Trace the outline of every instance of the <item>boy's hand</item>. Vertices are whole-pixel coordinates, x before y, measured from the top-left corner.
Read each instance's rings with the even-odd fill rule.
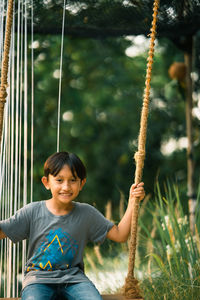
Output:
[[[144,198],[145,194],[143,186],[145,185],[142,181],[141,183],[137,184],[133,184],[130,189],[129,202],[127,209],[119,224],[114,226],[108,231],[107,236],[110,239],[117,242],[126,242],[128,238],[131,228],[131,223],[133,206],[134,200],[137,199],[140,201]]]
[[[0,240],[6,238],[7,237],[5,233],[0,229]]]
[[[129,201],[130,203],[136,198],[140,201],[144,199],[145,195],[144,187],[143,189],[144,183],[142,182],[138,184],[133,184],[130,189]]]

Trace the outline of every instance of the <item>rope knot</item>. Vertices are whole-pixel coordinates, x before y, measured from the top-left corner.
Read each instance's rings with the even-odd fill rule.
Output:
[[[144,150],[140,150],[136,152],[134,156],[135,161],[142,161],[140,160],[144,161],[145,157],[145,151]]]
[[[138,280],[132,276],[127,276],[125,280],[125,284],[123,288],[123,295],[128,299],[143,299],[140,293],[139,284],[138,285]]]
[[[1,86],[0,89],[0,101],[4,103],[6,102],[7,93],[6,90],[5,86]]]

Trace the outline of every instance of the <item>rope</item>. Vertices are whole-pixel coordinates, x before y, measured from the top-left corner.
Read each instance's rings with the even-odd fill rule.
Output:
[[[4,28],[4,19],[3,14],[4,16],[4,11],[5,1],[3,0],[1,1],[0,2],[0,28]],[[0,62],[2,62],[3,50],[4,33],[4,32],[2,29],[0,32]]]
[[[57,152],[59,151],[60,143],[60,120],[61,102],[62,84],[62,73],[63,61],[63,57],[64,39],[65,20],[66,6],[66,0],[64,0],[63,5],[63,14],[62,27],[61,42],[61,46],[60,63],[59,80],[59,85],[58,102],[58,109],[57,126]]]
[[[33,18],[34,14],[33,7],[33,0],[31,0],[31,42],[32,46],[31,51],[31,179],[30,198],[30,202],[33,202],[33,182],[34,158],[34,50],[33,46],[34,38],[34,22]]]
[[[16,96],[15,103],[16,101],[15,114],[15,178],[14,199],[14,213],[16,212],[19,207],[18,202],[18,183],[20,183],[19,170],[19,150],[20,146],[19,139],[19,113],[20,115],[19,106],[19,95],[20,87],[19,89],[20,78],[19,73],[20,75],[20,21],[21,13],[20,15],[21,7],[21,1],[18,1],[17,16],[17,35],[16,39],[17,43],[16,48]],[[14,262],[13,260],[13,265],[15,264],[16,268],[15,270],[15,274],[19,274],[19,244],[15,245],[14,243],[14,248],[15,254],[13,254]],[[13,286],[14,286],[14,282],[16,282],[13,292],[13,296],[16,297],[17,294],[18,296],[19,282],[19,276],[14,276],[17,277],[13,282]],[[14,270],[13,272],[13,277],[14,275]],[[20,200],[20,195],[19,198]]]
[[[159,5],[159,0],[155,0],[153,7],[153,18],[150,37],[150,42],[146,75],[145,87],[143,99],[143,105],[141,115],[140,124],[140,128],[138,140],[138,152],[136,152],[134,157],[136,162],[135,181],[133,181],[137,184],[141,182],[144,164],[147,126],[148,115],[149,105],[150,85],[152,69],[153,62],[154,50],[156,31],[156,27],[157,17]],[[132,221],[131,228],[131,232],[129,248],[129,257],[128,272],[126,280],[125,279],[124,293],[127,298],[132,298],[137,299],[142,298],[140,292],[137,279],[134,278],[135,256],[136,252],[137,236],[137,231],[139,208],[139,200],[136,198],[133,205]]]
[[[8,84],[7,82],[8,74],[9,54],[10,48],[11,32],[12,28],[13,12],[13,1],[15,0],[9,0],[8,7],[8,12],[7,16],[6,29],[4,46],[4,50],[2,64],[1,75],[0,94],[0,145],[1,143],[1,142],[3,126],[4,110],[4,106],[6,102],[7,93],[6,90]]]
[[[27,8],[27,1],[25,1],[24,4],[24,56],[24,68],[23,72],[24,78],[24,99],[23,105],[24,109],[23,124],[24,129],[23,150],[23,205],[24,207],[27,203],[27,199],[28,176],[28,73],[28,67],[27,48],[28,44],[27,39],[28,39],[27,32],[27,17],[28,13]],[[23,240],[22,243],[22,267],[23,271],[25,269],[27,240]]]
[[[13,202],[14,196],[13,192],[14,188],[14,155],[15,151],[14,146],[15,146],[14,141],[15,117],[14,119],[15,97],[15,51],[14,53],[15,45],[15,36],[13,33],[11,43],[11,52],[12,54],[10,60],[10,73],[11,73],[9,85],[11,87],[10,92],[10,100],[11,104],[10,115],[10,124],[11,122],[10,129],[11,133],[10,135],[11,139],[10,142],[11,146],[10,147],[11,151],[10,156],[11,165],[10,172],[10,196],[9,200],[10,210],[9,214],[13,216]],[[10,292],[12,292],[12,296],[14,295],[13,293],[15,289],[15,278],[14,274],[15,268],[15,248],[12,243],[9,243],[9,256],[10,268],[11,272],[9,272],[9,282]],[[14,33],[15,23],[15,18],[13,21],[13,31]]]

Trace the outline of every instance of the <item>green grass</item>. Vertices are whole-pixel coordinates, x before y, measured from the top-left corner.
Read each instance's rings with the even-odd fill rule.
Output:
[[[162,196],[158,185],[157,190],[158,196],[154,204],[149,206],[148,211],[151,214],[154,228],[154,235],[152,238],[152,231],[149,226],[145,225],[141,217],[140,224],[143,230],[144,236],[148,241],[151,249],[146,249],[152,251],[147,255],[149,270],[149,275],[145,276],[142,282],[141,287],[144,293],[145,299],[165,299],[163,300],[172,299],[196,300],[200,299],[200,253],[199,230],[198,225],[194,234],[191,233],[187,214],[185,215],[177,187],[168,185],[166,191],[166,195]],[[196,216],[196,224],[200,224],[199,214],[197,211]]]
[[[183,209],[183,205],[176,186],[168,185],[165,191],[165,195],[161,194],[159,186],[157,188],[157,199],[152,199],[148,201],[140,215],[139,224],[138,251],[136,257],[135,277],[139,280],[142,292],[146,300],[183,300],[200,300],[200,242],[199,238],[200,224],[200,214],[197,208],[196,218],[196,230],[195,234],[191,234],[188,218]],[[86,270],[88,275],[102,293],[115,293],[123,286],[125,277],[127,275],[128,253],[126,246],[120,246],[112,243],[106,253],[102,248],[103,258],[103,264],[100,264],[92,249],[90,249],[90,254],[94,261],[95,266],[93,270],[86,260]],[[199,196],[197,207],[199,207]]]

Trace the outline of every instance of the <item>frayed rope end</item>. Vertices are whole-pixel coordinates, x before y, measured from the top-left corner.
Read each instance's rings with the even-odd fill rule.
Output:
[[[128,299],[143,299],[143,298],[140,291],[139,284],[138,280],[133,277],[127,277],[125,280],[125,284],[123,288],[123,295]]]

